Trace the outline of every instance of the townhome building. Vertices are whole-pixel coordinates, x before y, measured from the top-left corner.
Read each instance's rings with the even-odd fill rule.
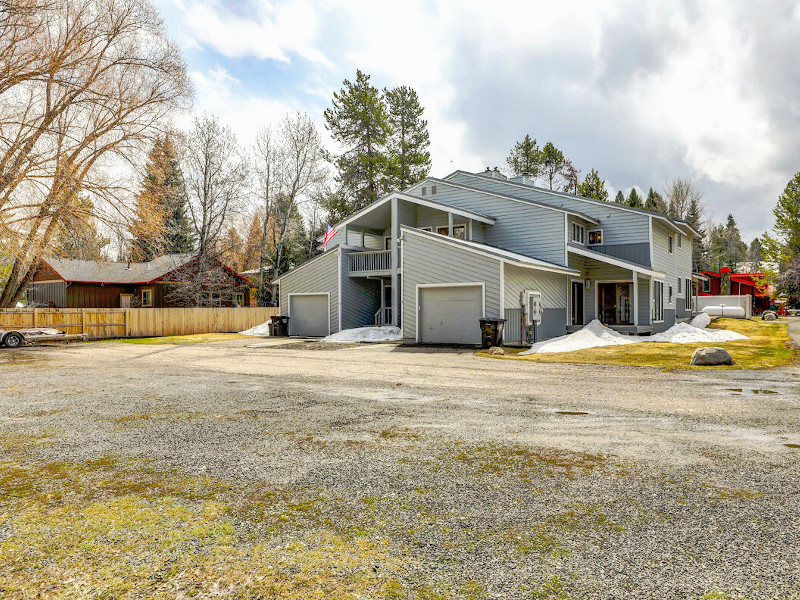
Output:
[[[505,343],[526,342],[558,336],[579,329],[595,318],[619,332],[639,335],[660,332],[691,316],[693,306],[692,239],[699,234],[689,224],[658,213],[536,187],[528,177],[508,178],[494,169],[476,173],[457,171],[442,179],[430,177],[402,191],[394,191],[339,223],[326,251],[278,278],[280,313],[290,317],[290,335],[321,336],[347,329],[371,325],[394,325],[401,328],[404,341],[411,343],[478,344],[480,340],[479,318],[505,318]],[[530,319],[535,309],[539,319]]]

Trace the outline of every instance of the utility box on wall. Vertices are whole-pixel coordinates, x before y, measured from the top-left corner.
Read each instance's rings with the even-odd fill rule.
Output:
[[[537,325],[541,323],[542,317],[542,312],[541,293],[537,291],[527,290],[522,292],[521,297],[522,305],[525,317],[525,325],[528,326]]]

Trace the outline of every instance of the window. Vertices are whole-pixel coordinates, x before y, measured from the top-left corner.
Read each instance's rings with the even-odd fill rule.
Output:
[[[682,292],[682,282],[681,278],[678,278],[677,281],[677,293],[679,296]]]
[[[670,284],[670,286],[668,286],[668,304],[672,304],[673,302],[673,288]]]
[[[702,287],[702,291],[705,292],[710,292],[710,281],[711,280],[707,279],[703,280]]]
[[[142,290],[142,307],[153,307],[153,292],[152,288],[147,288]]]
[[[421,196],[425,197],[426,196],[427,188],[423,186],[421,189]]]
[[[577,223],[572,223],[572,241],[580,244],[584,244],[585,240],[585,228]]]
[[[653,296],[654,303],[653,312],[653,322],[659,322],[663,321],[664,307],[664,283],[659,281],[654,281]]]
[[[437,193],[437,187],[438,186],[434,185],[432,186],[431,187],[431,195],[436,195]]]
[[[669,235],[668,238],[668,250],[669,254],[673,254],[673,236]]]
[[[464,240],[466,239],[466,225],[462,224],[458,225],[453,225],[453,237]],[[439,226],[436,230],[438,234],[447,236],[449,233],[449,226]]]
[[[588,245],[597,245],[602,244],[602,238],[603,230],[592,230],[588,232]]]
[[[244,294],[240,292],[234,292],[232,295],[232,300],[234,305],[239,306],[243,306],[244,304]]]
[[[391,250],[391,240],[392,240],[391,236],[386,236],[384,239],[384,249],[387,250]]]
[[[682,234],[680,233],[678,233],[677,238],[677,244],[678,248],[681,248],[682,246]]]

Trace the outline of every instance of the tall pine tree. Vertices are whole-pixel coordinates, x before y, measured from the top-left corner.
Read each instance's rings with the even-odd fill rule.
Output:
[[[59,223],[54,245],[51,250],[52,256],[60,258],[98,261],[103,260],[102,249],[110,243],[110,238],[100,236],[93,215],[94,209],[93,204],[89,198],[77,193],[70,201]]]
[[[519,176],[525,174],[533,178],[537,178],[541,175],[543,170],[542,158],[542,152],[538,146],[536,139],[532,139],[529,134],[522,141],[516,142],[509,155],[506,160],[509,167],[514,175]]]
[[[555,181],[567,163],[567,159],[565,159],[563,152],[556,148],[552,142],[548,142],[542,149],[542,175],[547,181],[549,185],[549,189],[553,191]]]
[[[384,92],[388,111],[388,118],[391,131],[388,141],[388,162],[389,188],[403,189],[425,178],[431,170],[431,159],[429,150],[430,142],[426,121],[422,117],[424,110],[420,104],[417,94],[411,87],[399,86]]]
[[[333,94],[332,107],[325,110],[326,126],[335,141],[343,147],[343,153],[335,157],[334,163],[338,171],[337,180],[343,195],[336,206],[330,207],[334,218],[341,218],[366,206],[377,199],[387,188],[389,162],[386,145],[391,132],[389,117],[382,93],[370,83],[370,76],[358,70],[355,82],[344,80],[342,90]]]
[[[614,202],[618,204],[625,204],[625,199],[624,195],[621,190],[619,191],[618,191],[615,197]]]
[[[626,200],[625,204],[630,207],[637,208],[643,208],[643,204],[641,198],[636,190],[634,186],[631,190]]]
[[[130,258],[139,261],[148,261],[162,254],[191,252],[194,248],[194,235],[187,211],[187,198],[184,181],[174,145],[168,136],[157,138],[148,158],[144,177],[135,199],[136,203],[134,219],[129,229],[133,238],[130,245]]]

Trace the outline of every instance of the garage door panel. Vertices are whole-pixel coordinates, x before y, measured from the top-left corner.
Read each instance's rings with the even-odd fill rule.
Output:
[[[421,343],[480,344],[480,332],[478,320],[483,314],[483,289],[479,286],[453,286],[446,287],[420,288],[420,339]]]
[[[330,333],[329,322],[330,317],[328,296],[324,294],[314,294],[312,295],[293,295],[289,296],[290,312],[290,335],[310,337],[324,337]]]

